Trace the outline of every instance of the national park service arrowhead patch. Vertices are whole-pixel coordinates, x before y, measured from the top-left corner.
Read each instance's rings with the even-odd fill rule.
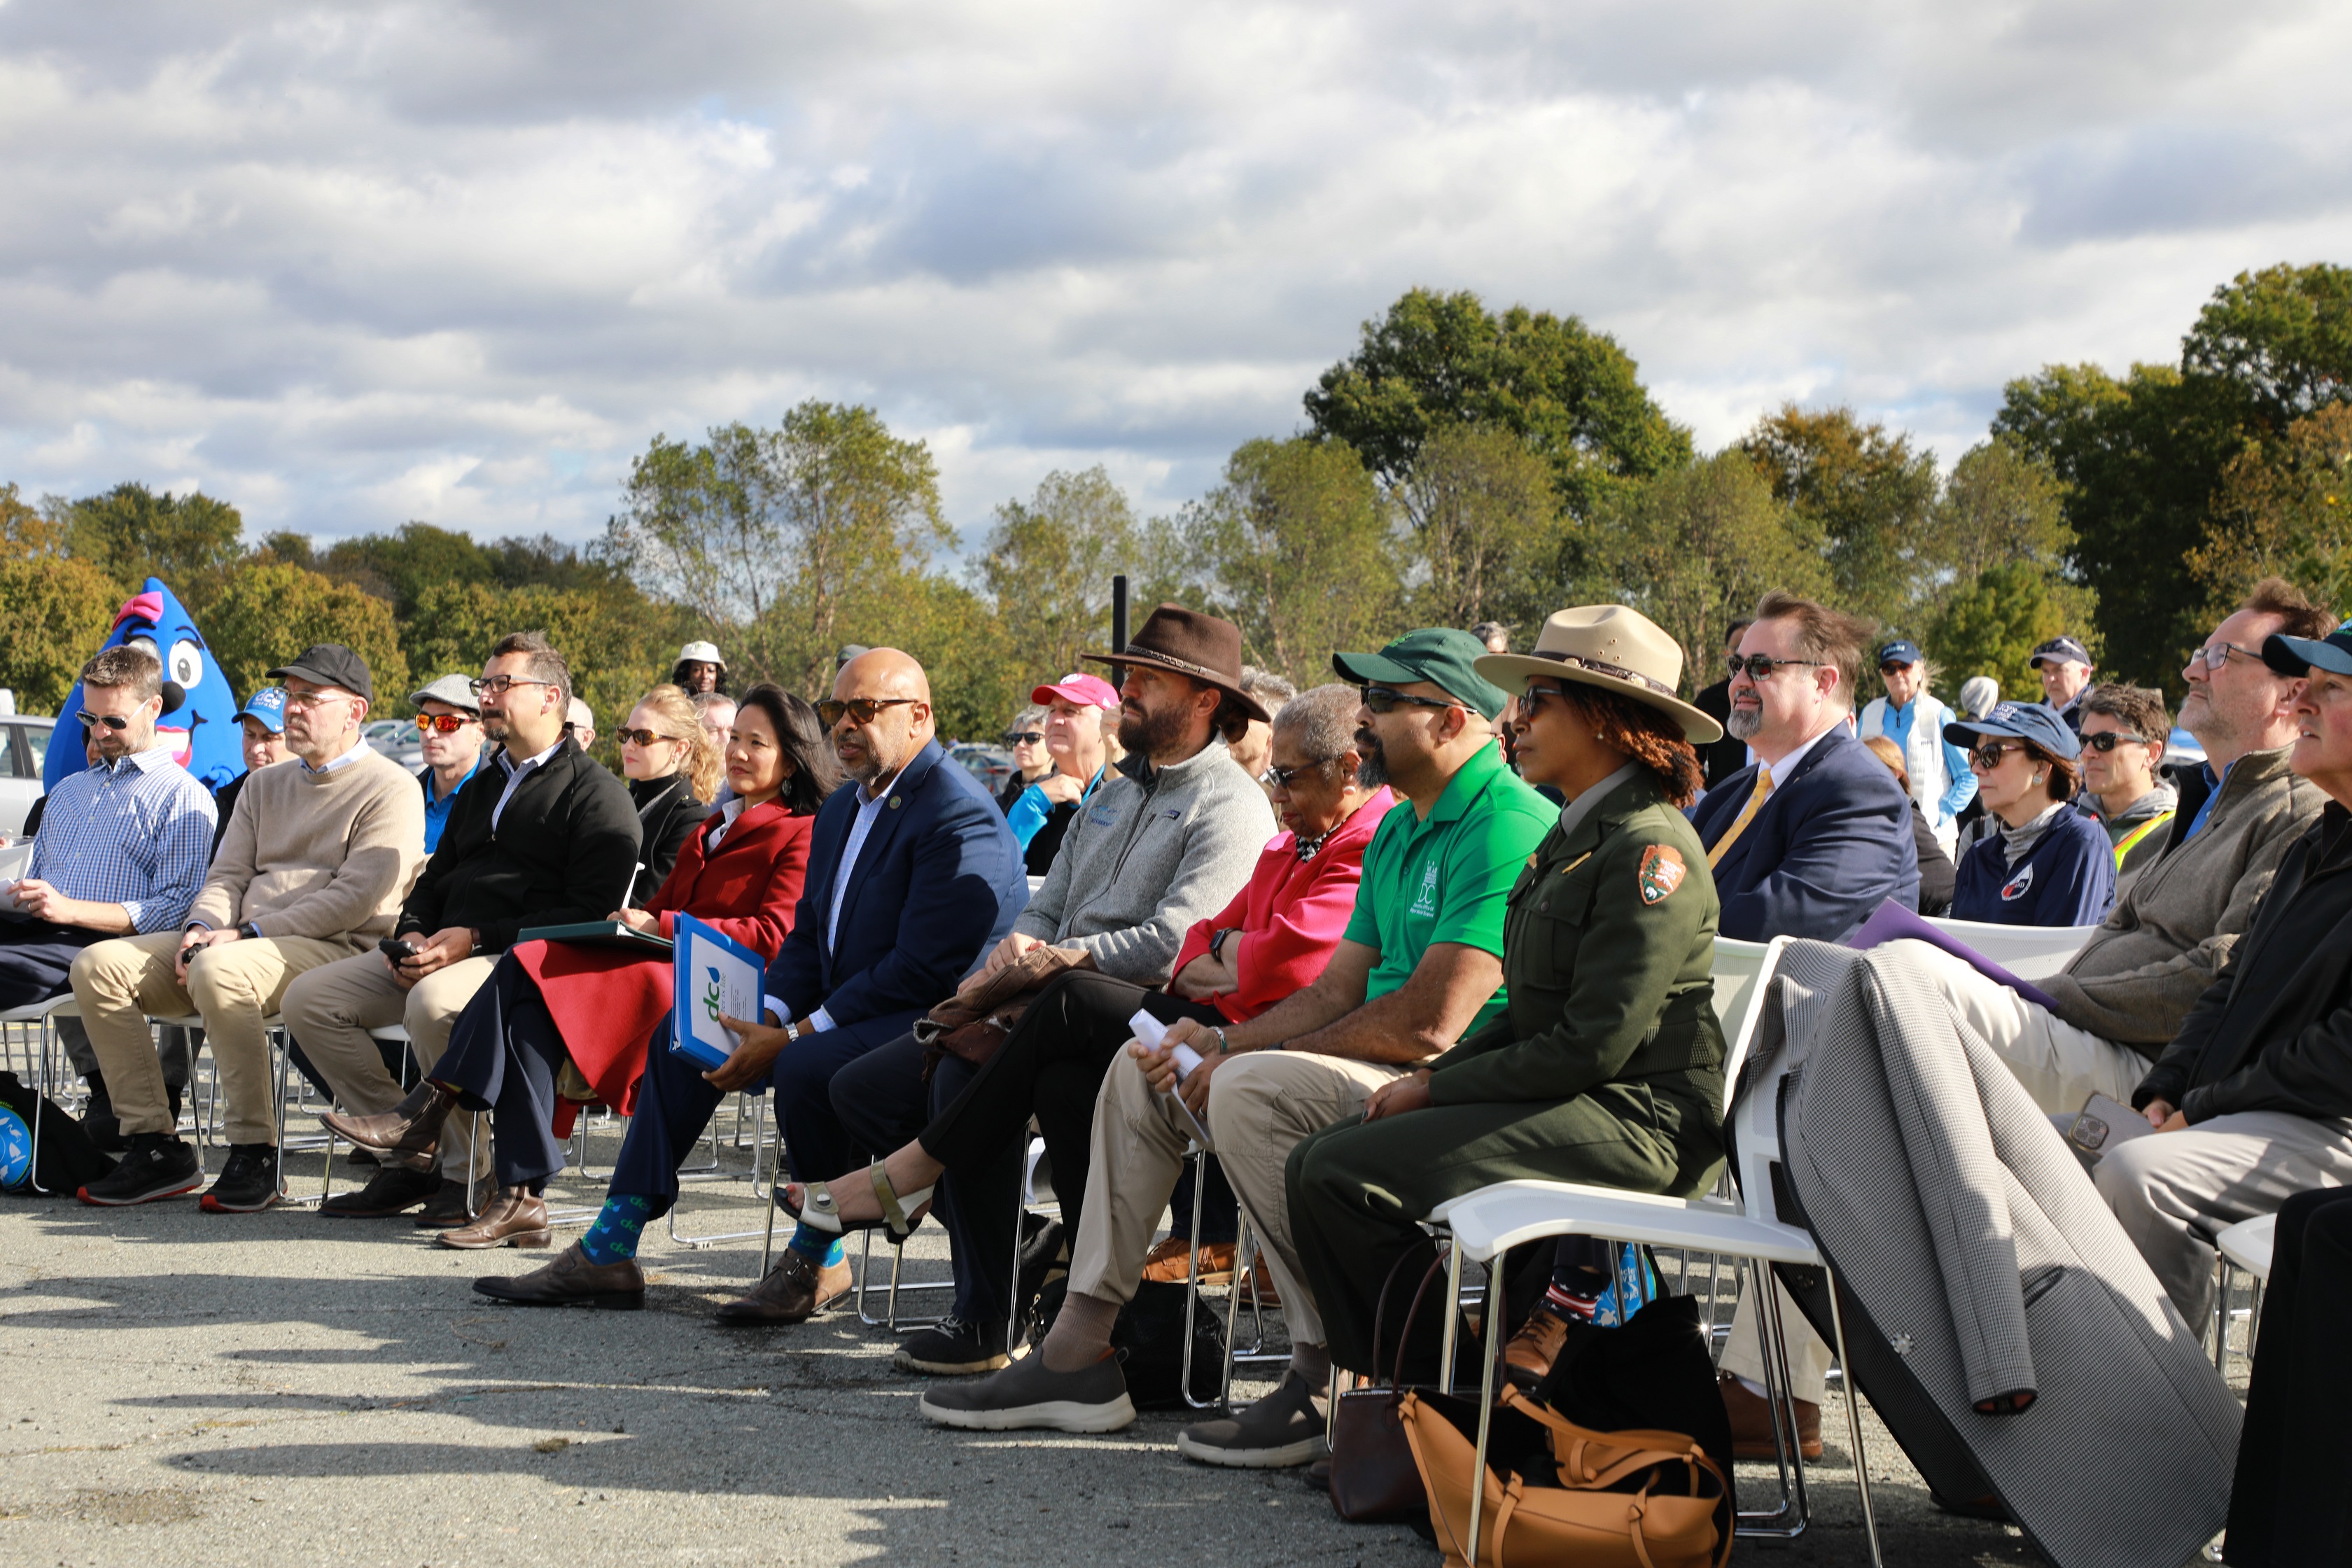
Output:
[[[1687,876],[1687,868],[1679,851],[1671,847],[1653,845],[1644,849],[1639,868],[1638,882],[1642,900],[1646,905],[1654,905],[1663,901],[1676,890]]]

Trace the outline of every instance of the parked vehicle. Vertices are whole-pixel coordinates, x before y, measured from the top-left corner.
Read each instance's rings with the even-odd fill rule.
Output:
[[[967,769],[992,796],[1000,793],[1016,767],[1009,750],[996,745],[974,742],[960,742],[950,748],[950,757]]]
[[[43,762],[55,723],[54,718],[10,714],[0,720],[0,833],[12,839],[21,833],[26,817],[35,801],[43,795]]]

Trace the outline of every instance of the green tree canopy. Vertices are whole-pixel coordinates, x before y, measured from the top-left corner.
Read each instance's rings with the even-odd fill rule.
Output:
[[[1559,605],[1570,528],[1545,461],[1517,437],[1500,427],[1444,425],[1433,429],[1391,491],[1406,521],[1417,582],[1408,596],[1408,612],[1417,624],[1465,627],[1487,619],[1519,627],[1538,624]]]
[[[2039,700],[2042,687],[2028,660],[2034,647],[2061,634],[2082,635],[2077,605],[2040,567],[2022,562],[1992,566],[1965,588],[1952,595],[1928,629],[1923,650],[1941,668],[1948,690],[1978,674],[1992,677],[2005,699]]]
[[[65,700],[81,666],[108,634],[122,595],[118,584],[90,563],[61,556],[64,531],[59,522],[22,501],[16,484],[0,485],[0,686],[14,691],[19,712],[52,711]]]
[[[193,612],[200,615],[230,570],[241,558],[242,519],[235,507],[194,490],[180,497],[151,491],[144,484],[126,481],[98,496],[53,505],[70,554],[89,563],[119,584],[136,584],[151,574],[163,580]]]
[[[1768,479],[1774,495],[1820,532],[1839,607],[1885,625],[1898,621],[1933,568],[1920,558],[1939,483],[1932,453],[1914,450],[1906,435],[1888,432],[1881,422],[1863,423],[1849,406],[1807,412],[1790,403],[1759,422],[1739,446]]]
[[[382,716],[404,711],[410,672],[390,605],[351,585],[289,563],[248,565],[234,573],[204,614],[200,626],[233,691],[246,697],[268,683],[266,672],[316,644],[331,642],[352,647],[368,664],[375,689],[374,708]]]
[[[1100,466],[1078,473],[1049,472],[1028,503],[1010,500],[998,507],[974,574],[994,605],[1003,653],[1033,686],[1077,669],[1080,651],[1108,648],[1112,577],[1127,570],[1138,551],[1139,529],[1127,495]]]
[[[2338,403],[2294,421],[2283,443],[2247,448],[2225,469],[2205,541],[2189,557],[2189,568],[2205,591],[2205,619],[2218,622],[2263,576],[2285,576],[2324,605],[2352,605],[2352,404]]]

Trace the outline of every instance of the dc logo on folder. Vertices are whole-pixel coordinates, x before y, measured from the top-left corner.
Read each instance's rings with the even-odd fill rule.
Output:
[[[761,1017],[764,961],[759,953],[692,916],[680,913],[675,919],[674,996],[669,1048],[710,1071],[725,1064],[739,1042],[720,1021],[723,1016],[748,1022]]]

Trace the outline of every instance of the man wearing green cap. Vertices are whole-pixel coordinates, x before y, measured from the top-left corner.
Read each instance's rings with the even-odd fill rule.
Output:
[[[1503,929],[1508,891],[1558,812],[1507,767],[1490,729],[1507,697],[1473,668],[1486,647],[1468,632],[1416,630],[1374,654],[1335,654],[1337,673],[1364,689],[1356,741],[1368,786],[1386,781],[1404,801],[1386,816],[1366,854],[1352,920],[1322,976],[1255,1019],[1220,1028],[1183,1021],[1171,1026],[1160,1048],[1112,1062],[1096,1104],[1091,1166],[1063,1308],[1039,1352],[984,1381],[933,1391],[921,1408],[942,1425],[994,1429],[1036,1426],[1097,1432],[1124,1426],[1134,1415],[1108,1336],[1119,1307],[1130,1299],[1199,1117],[1265,1251],[1290,1325],[1294,1366],[1276,1394],[1232,1417],[1187,1429],[1179,1448],[1204,1462],[1255,1467],[1306,1463],[1320,1452],[1323,1424],[1307,1395],[1328,1379],[1320,1323],[1303,1282],[1285,1202],[1284,1168],[1292,1147],[1314,1131],[1360,1113],[1371,1094],[1502,1012]],[[1199,1053],[1201,1064],[1176,1084],[1175,1047]]]

